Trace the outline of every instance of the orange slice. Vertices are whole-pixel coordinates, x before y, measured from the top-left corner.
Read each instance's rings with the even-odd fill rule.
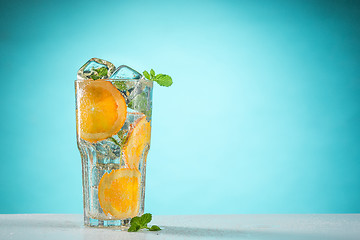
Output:
[[[135,217],[139,213],[140,197],[140,183],[141,175],[139,171],[135,169],[130,169],[124,168],[122,169],[114,170],[109,173],[105,173],[102,177],[99,184],[98,194],[99,200],[100,205],[103,210],[105,214],[109,214],[118,219],[122,219]]]
[[[98,142],[114,135],[122,128],[126,119],[127,109],[126,103],[124,98],[118,90],[110,82],[103,80],[86,80],[79,83],[78,96],[78,133],[82,139],[92,142]]]
[[[140,160],[145,148],[149,148],[150,142],[151,131],[151,127],[150,122],[146,121],[146,116],[143,116],[136,122],[134,128],[129,132],[129,136],[126,141],[124,145],[123,152],[125,161],[128,167],[134,169],[134,168],[138,169]],[[146,159],[147,151],[144,155],[145,160]]]

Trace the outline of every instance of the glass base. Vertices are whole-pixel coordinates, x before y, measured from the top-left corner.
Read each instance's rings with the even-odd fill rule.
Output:
[[[128,229],[130,225],[130,222],[131,218],[127,219],[119,220],[102,220],[85,217],[84,220],[84,222],[85,226],[101,228],[115,228],[120,230],[124,230],[124,231]]]

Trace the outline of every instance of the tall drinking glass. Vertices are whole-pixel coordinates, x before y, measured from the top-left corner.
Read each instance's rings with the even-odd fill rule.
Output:
[[[91,80],[75,80],[76,107],[77,142],[81,157],[82,164],[84,222],[86,226],[101,227],[118,227],[127,229],[131,218],[143,214],[144,210],[145,181],[146,171],[146,159],[150,146],[153,82],[145,79],[107,79]]]

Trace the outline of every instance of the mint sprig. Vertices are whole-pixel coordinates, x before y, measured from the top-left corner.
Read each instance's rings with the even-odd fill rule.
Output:
[[[132,109],[136,110],[144,114],[150,118],[151,116],[151,110],[152,109],[148,108],[148,103],[147,96],[145,92],[141,92],[143,93],[137,95],[133,100],[128,103],[128,107]]]
[[[164,86],[168,87],[172,85],[173,82],[171,77],[169,75],[163,74],[158,74],[156,75],[154,70],[152,69],[151,68],[150,73],[146,71],[143,72],[144,77],[149,80],[157,82],[160,86]]]
[[[117,134],[120,139],[120,145],[124,145],[126,141],[127,137],[127,130],[120,130]]]
[[[146,225],[152,220],[152,216],[150,213],[146,213],[139,217],[138,216],[131,219],[130,224],[131,225],[128,230],[128,232],[136,232],[140,230],[141,229],[147,229],[150,231],[158,231],[162,229],[156,225],[149,227]]]
[[[113,81],[113,83],[119,90],[124,92],[127,91],[127,87],[125,82],[121,81]]]
[[[156,225],[152,225],[151,228],[148,228],[150,232],[151,231],[159,231],[162,229]]]
[[[123,144],[124,145],[127,138],[127,131],[125,130],[120,130],[117,134],[117,135],[119,139],[119,141],[117,140],[113,137],[109,137],[108,140],[112,141],[115,144],[121,148],[122,148]]]
[[[96,73],[97,74],[93,74],[89,77],[92,78],[94,80],[100,79],[104,77],[107,77],[108,73],[108,71],[106,67],[102,67],[97,69],[93,68],[92,71],[93,69]]]
[[[122,147],[116,140],[115,138],[111,137],[109,137],[109,141],[110,140],[114,143],[120,147]]]

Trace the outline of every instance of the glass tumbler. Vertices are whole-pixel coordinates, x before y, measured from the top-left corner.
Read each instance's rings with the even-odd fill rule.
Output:
[[[150,147],[153,82],[145,79],[103,79],[93,80],[75,80],[76,112],[77,146],[80,152],[82,164],[84,220],[85,226],[100,227],[116,227],[126,229],[132,217],[142,215],[144,211],[146,165],[147,155]]]

